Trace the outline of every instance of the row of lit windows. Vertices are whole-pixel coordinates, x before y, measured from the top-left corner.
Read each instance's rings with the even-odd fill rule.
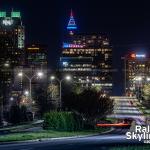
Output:
[[[112,51],[112,49],[83,49],[79,48],[75,49],[71,48],[69,49],[64,49],[67,51],[74,51],[87,52],[91,52],[102,51],[103,52]]]
[[[145,64],[135,64],[137,65],[132,66],[134,65],[129,65],[129,67],[145,67]]]
[[[90,52],[79,52],[67,51],[63,51],[62,55],[63,54],[83,54],[81,55],[87,54],[88,55],[89,54],[93,56],[98,56],[99,54],[98,53]],[[105,55],[105,59],[108,59],[109,58],[109,54],[106,54],[103,52],[100,53]]]
[[[67,71],[91,71],[91,68],[65,68],[62,70]]]
[[[72,64],[69,66],[74,67],[91,67],[91,64]]]

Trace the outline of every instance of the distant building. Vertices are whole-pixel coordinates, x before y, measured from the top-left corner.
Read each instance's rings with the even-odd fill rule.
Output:
[[[47,67],[48,63],[48,50],[46,46],[45,45],[35,44],[30,44],[32,45],[27,45],[26,50],[26,63],[27,67],[34,69],[47,69],[48,65]]]
[[[112,47],[108,38],[107,37],[100,34],[82,34],[76,33],[77,27],[75,23],[75,22],[72,11],[71,10],[71,14],[67,29],[69,31],[69,35],[64,39],[64,42],[62,46],[62,54],[60,58],[60,70],[65,74],[71,74],[76,82],[81,83],[83,87],[84,86],[92,86],[96,85],[102,87],[103,90],[107,92],[111,92],[112,90],[113,83],[112,82]]]
[[[19,89],[21,89],[21,94],[22,98],[25,97],[25,99],[22,99],[22,103],[27,103],[26,98],[25,91],[27,91],[30,95],[30,88],[29,84],[31,80],[31,86],[32,90],[31,94],[35,99],[36,95],[35,91],[40,88],[48,89],[47,88],[47,76],[48,62],[47,51],[48,53],[47,46],[39,44],[30,44],[25,47],[25,65],[22,67],[15,68],[14,74],[15,78],[15,86],[14,86],[16,91]],[[42,77],[38,77],[37,73],[42,71],[43,75]],[[23,75],[19,77],[18,74],[21,72]],[[12,97],[16,97],[15,95]]]
[[[134,53],[134,52],[129,54],[124,57],[125,71],[125,93],[128,95],[136,95],[136,94],[140,87],[141,89],[145,83],[150,82],[150,57],[146,56],[146,54],[140,53]]]
[[[3,88],[3,93],[4,99],[8,99],[9,97],[9,92],[11,89],[13,85],[13,74],[14,76],[13,70],[15,67],[24,65],[24,51],[25,33],[24,26],[23,26],[20,12],[12,11],[11,13],[5,12],[0,11],[0,53],[1,51],[0,58],[0,77],[1,85]]]

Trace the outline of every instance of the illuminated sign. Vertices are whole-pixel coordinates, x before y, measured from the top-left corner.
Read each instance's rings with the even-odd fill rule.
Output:
[[[0,12],[0,17],[6,17],[6,12]]]
[[[63,43],[63,48],[83,48],[84,46],[85,45],[73,44]]]
[[[147,56],[144,54],[136,54],[134,53],[130,55],[132,59],[133,58],[145,58]]]
[[[2,21],[2,24],[6,26],[11,26],[13,24],[13,20],[11,19],[6,19]]]
[[[22,17],[21,16],[20,12],[11,12],[11,17],[18,18]]]
[[[145,58],[147,56],[144,54],[136,54],[136,58]]]
[[[134,54],[131,54],[131,58],[136,58],[136,54],[132,53]]]

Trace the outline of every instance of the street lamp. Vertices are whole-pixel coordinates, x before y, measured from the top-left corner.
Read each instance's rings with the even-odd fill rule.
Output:
[[[71,80],[71,76],[68,75],[66,76],[62,79],[59,79],[54,76],[52,76],[50,77],[51,81],[53,80],[57,80],[59,83],[59,88],[60,86],[59,90],[60,102],[60,109],[62,106],[62,82],[66,80],[66,81],[70,81]]]
[[[32,81],[34,78],[35,77],[39,77],[39,78],[43,77],[44,73],[43,75],[43,72],[40,71],[35,74],[34,75],[30,77],[26,74],[21,71],[21,72],[18,73],[18,77],[22,77],[25,76],[29,81],[29,90],[28,94],[26,90],[26,94],[29,95],[31,104],[32,107]],[[33,119],[34,119],[34,118],[33,117]]]
[[[138,101],[140,97],[140,82],[144,79],[140,76],[136,76],[138,77],[135,77],[135,81],[138,81]]]
[[[0,112],[1,120],[3,123],[4,117],[4,94],[0,94],[1,101],[0,104]],[[9,61],[7,61],[5,62],[0,64],[0,67],[4,69],[9,69],[10,65]],[[0,86],[2,90],[2,92],[5,88],[4,87],[6,86],[4,82],[2,82],[3,78],[0,82]],[[2,74],[4,73],[2,72],[1,72]]]
[[[13,101],[15,99],[12,97],[11,96],[10,101]]]
[[[22,77],[23,75],[22,71],[21,73],[20,71],[18,74],[19,77]]]
[[[44,72],[37,72],[37,76],[41,78],[41,76],[42,78],[44,74],[42,73]]]
[[[145,79],[149,82],[150,81],[150,77],[147,77],[147,79]]]
[[[4,65],[4,67],[9,67],[10,65],[7,61]]]
[[[26,90],[24,93],[25,96],[29,96],[29,91]]]

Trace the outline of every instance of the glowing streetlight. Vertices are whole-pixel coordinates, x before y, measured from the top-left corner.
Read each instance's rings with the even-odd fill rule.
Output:
[[[55,76],[51,76],[50,79],[53,80],[55,79]]]
[[[15,99],[12,97],[11,96],[10,101],[13,101]]]
[[[61,80],[55,77],[56,76],[51,76],[50,78],[51,82],[53,80],[57,80],[59,83],[59,88],[60,86],[59,90],[60,102],[60,109],[62,106],[62,82],[66,80],[66,81],[70,81],[71,80],[71,76],[68,75],[66,76],[62,79]]]
[[[37,72],[37,76],[39,77],[43,77],[44,73],[43,75],[43,72]]]
[[[72,80],[71,79],[71,76],[68,75],[64,78],[68,81]]]
[[[25,96],[29,96],[29,91],[25,90],[27,91],[24,92]]]
[[[21,73],[20,71],[18,74],[19,77],[22,77],[23,75],[22,71]]]
[[[41,77],[39,78],[43,77],[44,73],[40,71],[38,72],[37,73],[30,77],[26,74],[22,72],[20,72],[19,71],[18,76],[21,77],[25,76],[29,81],[29,93],[27,90],[25,93],[26,97],[28,94],[30,97],[31,107],[33,103],[32,100],[32,81],[34,77]],[[34,115],[33,114],[33,116],[34,116]],[[34,117],[33,118],[34,120]]]
[[[150,81],[150,77],[146,77],[148,78],[145,80]]]
[[[10,65],[7,61],[4,65],[4,67],[9,67]]]

